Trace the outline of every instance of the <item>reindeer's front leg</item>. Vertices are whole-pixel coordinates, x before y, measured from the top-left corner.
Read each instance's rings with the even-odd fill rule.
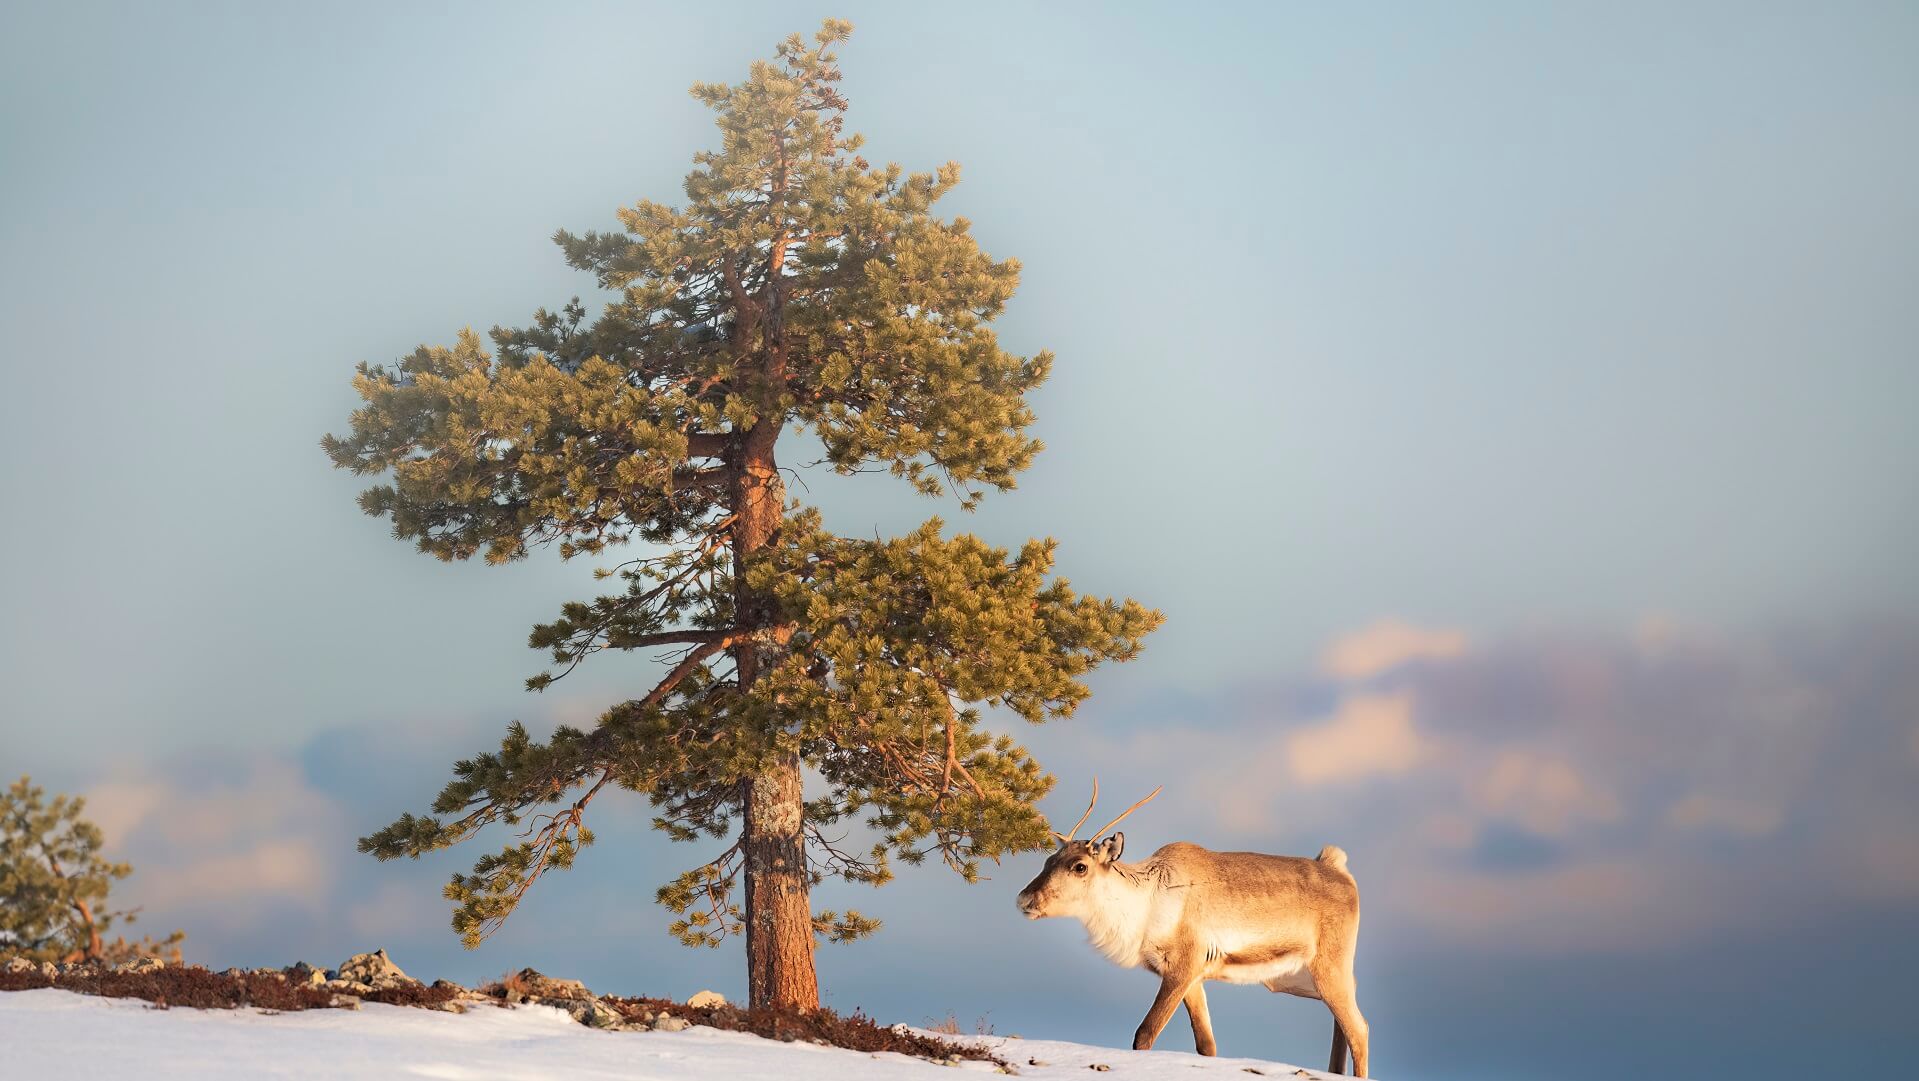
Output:
[[[1162,984],[1148,1013],[1136,1031],[1133,1047],[1137,1050],[1149,1050],[1191,988],[1200,980],[1200,973],[1196,967],[1182,963],[1169,963],[1161,966]]]
[[[1196,1052],[1203,1056],[1214,1056],[1218,1053],[1210,1019],[1209,1011],[1204,988],[1204,978],[1193,982],[1184,1000],[1194,1034]]]

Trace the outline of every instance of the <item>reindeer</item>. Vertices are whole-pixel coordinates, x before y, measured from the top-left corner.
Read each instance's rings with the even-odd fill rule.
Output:
[[[1315,859],[1244,852],[1215,852],[1185,841],[1165,845],[1141,863],[1123,864],[1124,833],[1097,839],[1159,794],[1162,785],[1084,841],[1073,839],[1098,802],[1097,778],[1091,803],[1068,834],[1053,833],[1060,845],[1037,877],[1018,894],[1018,909],[1030,919],[1069,915],[1085,924],[1091,944],[1122,967],[1144,966],[1162,979],[1156,998],[1134,1035],[1134,1049],[1149,1050],[1183,1001],[1200,1055],[1217,1054],[1203,984],[1207,980],[1263,984],[1270,990],[1323,1001],[1334,1016],[1330,1072],[1344,1073],[1349,1044],[1355,1076],[1368,1076],[1368,1027],[1357,1005],[1353,965],[1359,919],[1358,891],[1343,849],[1327,845]]]

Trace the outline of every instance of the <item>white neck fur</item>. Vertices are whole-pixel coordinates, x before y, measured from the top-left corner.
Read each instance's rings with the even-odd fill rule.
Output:
[[[1127,865],[1114,863],[1111,868],[1115,873],[1102,875],[1084,910],[1073,914],[1087,929],[1090,943],[1111,960],[1125,967],[1137,967],[1141,962],[1158,888],[1157,878],[1145,864]]]

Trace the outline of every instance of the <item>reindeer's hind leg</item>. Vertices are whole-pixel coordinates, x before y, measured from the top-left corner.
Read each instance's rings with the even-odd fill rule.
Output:
[[[1328,1072],[1334,1074],[1343,1074],[1347,1072],[1348,1054],[1348,1045],[1344,1031],[1335,1017],[1332,1027],[1332,1037],[1330,1059]]]
[[[1332,1013],[1335,1023],[1332,1070],[1336,1073],[1343,1072],[1342,1043],[1350,1050],[1353,1076],[1368,1077],[1369,1061],[1369,1028],[1358,1007],[1353,966],[1353,943],[1350,938],[1333,938],[1323,943],[1323,950],[1309,965],[1315,991]]]
[[[1369,1054],[1369,1033],[1367,1024],[1359,1011],[1355,996],[1349,987],[1341,991],[1325,993],[1323,997],[1350,1046],[1354,1076],[1364,1078],[1368,1076]]]

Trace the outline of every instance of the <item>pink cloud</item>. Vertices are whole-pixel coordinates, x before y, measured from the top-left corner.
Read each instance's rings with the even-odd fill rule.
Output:
[[[1566,760],[1520,749],[1500,750],[1489,767],[1472,782],[1470,790],[1476,809],[1488,816],[1508,819],[1541,836],[1559,837],[1581,824],[1612,822],[1621,816],[1619,800],[1603,786],[1589,779]]]
[[[1086,763],[1109,775],[1170,786],[1153,818],[1134,825],[1141,844],[1178,840],[1306,855],[1328,842],[1347,848],[1371,905],[1440,936],[1489,946],[1524,941],[1543,949],[1610,950],[1738,927],[1762,928],[1791,914],[1919,896],[1919,846],[1887,829],[1919,814],[1919,789],[1910,784],[1919,738],[1911,724],[1919,689],[1919,631],[1878,625],[1742,637],[1709,633],[1666,620],[1610,629],[1541,629],[1467,645],[1457,632],[1363,632],[1331,642],[1318,669],[1183,705],[1177,723],[1142,726]],[[1340,688],[1346,677],[1381,672],[1415,657],[1423,662],[1395,672],[1390,692]]]
[[[1285,760],[1293,779],[1310,784],[1355,780],[1372,776],[1402,774],[1412,769],[1422,757],[1423,744],[1412,723],[1412,697],[1406,693],[1383,695],[1354,695],[1343,699],[1334,714],[1320,723],[1294,730],[1284,740]]]
[[[1319,667],[1323,673],[1339,679],[1358,680],[1372,677],[1414,660],[1444,660],[1462,656],[1469,646],[1464,631],[1420,628],[1401,620],[1388,618],[1334,640],[1322,653]]]
[[[255,758],[227,763],[206,776],[188,781],[153,773],[124,770],[88,791],[88,811],[109,839],[108,851],[132,863],[136,872],[116,894],[146,909],[151,924],[178,922],[173,912],[218,905],[222,920],[246,922],[270,903],[319,910],[327,904],[327,887],[343,854],[340,838],[349,834],[341,807],[309,784],[296,766],[278,758]]]

